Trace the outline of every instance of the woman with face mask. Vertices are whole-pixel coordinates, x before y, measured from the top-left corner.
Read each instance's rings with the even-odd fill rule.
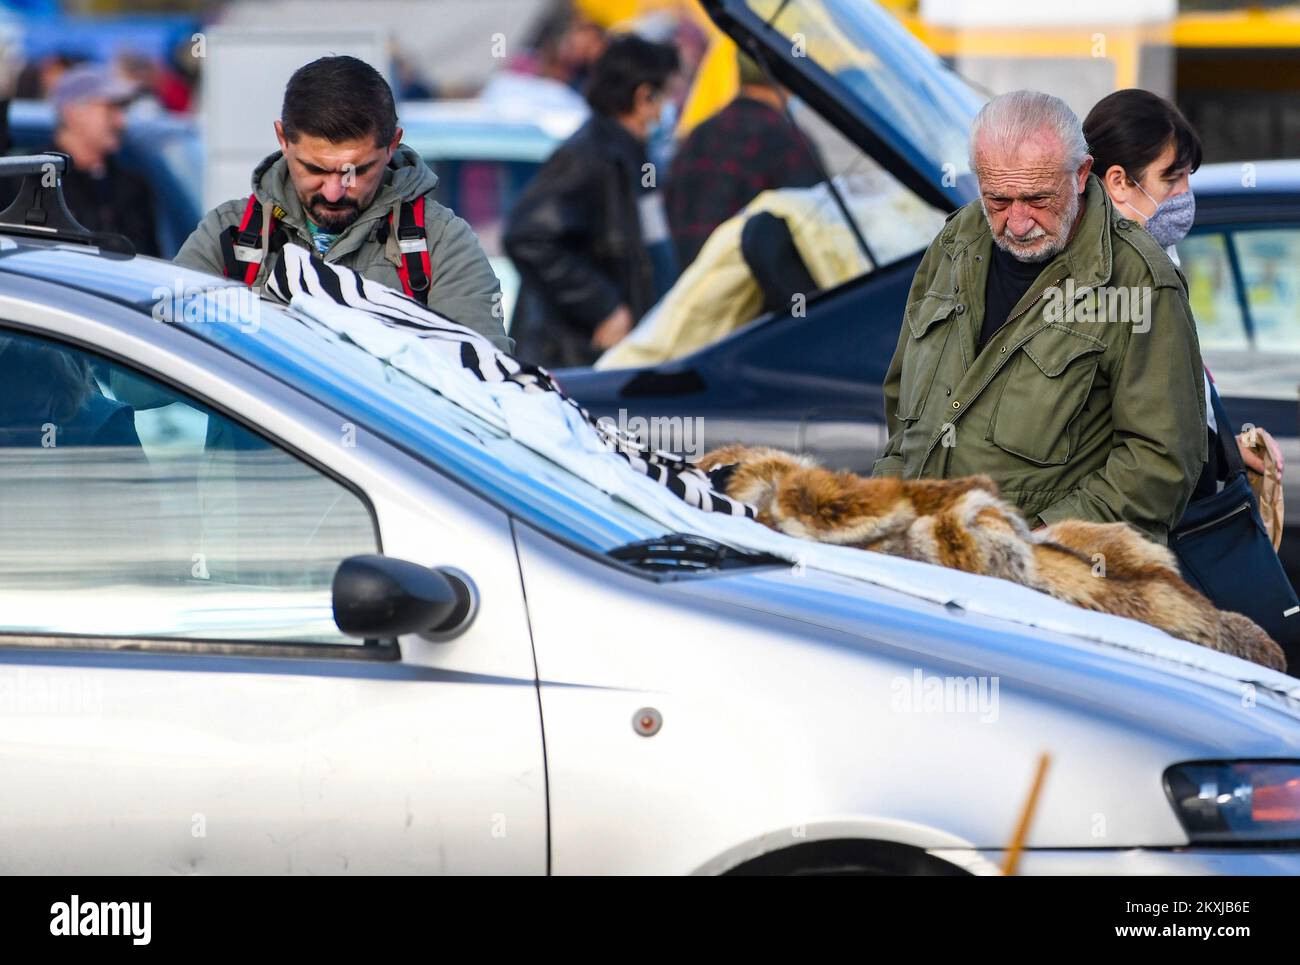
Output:
[[[1188,178],[1200,165],[1202,156],[1201,141],[1178,109],[1170,102],[1148,91],[1130,88],[1109,94],[1093,107],[1082,126],[1093,160],[1092,172],[1098,176],[1119,212],[1142,225],[1174,256],[1173,247],[1186,236],[1194,220],[1195,205]]]
[[[1178,265],[1175,245],[1186,236],[1194,220],[1195,203],[1188,176],[1200,166],[1203,151],[1198,135],[1175,105],[1147,90],[1128,89],[1115,92],[1097,102],[1084,121],[1083,130],[1093,161],[1092,171],[1100,180],[1118,211],[1145,227]],[[1264,441],[1281,475],[1283,459],[1275,441],[1264,429],[1236,436],[1242,459],[1251,470],[1264,474],[1264,461],[1252,448],[1252,433]],[[1211,464],[1206,466],[1192,499],[1214,492],[1219,467],[1214,465],[1215,439],[1210,440]],[[1209,402],[1214,387],[1206,375],[1207,424],[1212,434],[1219,431]]]

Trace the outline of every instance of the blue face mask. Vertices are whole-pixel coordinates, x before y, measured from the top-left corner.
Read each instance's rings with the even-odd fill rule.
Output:
[[[1161,246],[1167,248],[1178,243],[1188,234],[1195,217],[1195,203],[1193,193],[1189,190],[1158,203],[1134,180],[1134,184],[1156,207],[1154,212],[1149,216],[1133,205],[1127,202],[1121,202],[1146,219],[1146,228]]]

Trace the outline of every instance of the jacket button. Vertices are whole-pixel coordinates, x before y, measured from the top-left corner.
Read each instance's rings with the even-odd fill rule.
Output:
[[[1007,350],[1008,349],[1004,346],[1000,348],[1000,354],[1005,354]]]
[[[965,310],[965,306],[962,304],[958,304],[956,307],[956,314],[961,315]]]
[[[956,409],[960,408],[960,404],[962,404],[958,401],[953,401],[952,406],[955,410]]]
[[[1121,219],[1116,222],[1116,227],[1121,230],[1126,230],[1130,227],[1131,223],[1128,219]]]

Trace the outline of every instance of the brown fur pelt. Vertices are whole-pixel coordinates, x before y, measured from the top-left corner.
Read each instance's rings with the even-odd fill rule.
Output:
[[[996,485],[984,475],[950,480],[904,480],[892,477],[866,478],[847,471],[833,472],[806,458],[774,449],[730,445],[708,452],[697,464],[706,471],[731,467],[718,475],[723,493],[754,506],[759,523],[792,536],[866,549],[1016,582],[1085,608],[1140,620],[1178,637],[1279,670],[1286,670],[1282,649],[1248,617],[1220,610],[1181,578],[1173,554],[1124,523],[1103,524],[1069,519],[1032,532],[1016,510],[1000,498]]]

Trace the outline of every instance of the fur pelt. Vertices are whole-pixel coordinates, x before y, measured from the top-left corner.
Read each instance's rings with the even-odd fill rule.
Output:
[[[774,449],[730,445],[708,452],[698,463],[725,494],[754,506],[760,523],[792,536],[871,550],[1016,582],[1085,608],[1131,618],[1156,626],[1172,635],[1279,670],[1286,670],[1283,650],[1252,621],[1240,614],[1221,611],[1182,579],[1172,553],[1124,523],[1105,524],[1073,520],[1062,521],[1032,532],[1016,510],[1000,498],[996,485],[984,475],[950,480],[904,480],[892,477],[866,478],[847,471],[833,472],[806,458]]]

